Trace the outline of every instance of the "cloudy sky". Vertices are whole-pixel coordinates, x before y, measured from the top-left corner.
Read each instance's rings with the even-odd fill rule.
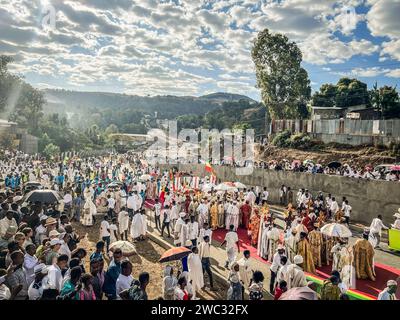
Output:
[[[254,69],[250,54],[252,42],[258,31],[268,28],[274,32],[284,33],[302,48],[304,65],[308,71],[314,90],[325,82],[335,82],[344,75],[360,78],[371,86],[376,81],[380,84],[398,85],[400,77],[400,0],[348,0],[342,1],[320,0],[85,0],[0,0],[0,53],[14,55],[15,61],[11,70],[24,76],[28,82],[37,87],[52,87],[86,91],[103,91],[145,95],[169,94],[178,95],[199,95],[219,91],[239,93],[259,99],[259,91],[255,87]]]

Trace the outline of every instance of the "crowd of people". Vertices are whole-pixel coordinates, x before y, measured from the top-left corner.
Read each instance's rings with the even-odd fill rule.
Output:
[[[132,265],[120,249],[109,249],[118,240],[138,242],[146,240],[148,224],[153,222],[161,237],[170,238],[174,245],[186,247],[191,253],[182,259],[179,271],[171,265],[166,265],[162,288],[162,300],[196,300],[201,289],[216,290],[211,265],[211,253],[215,244],[212,233],[219,229],[225,229],[224,241],[218,245],[226,249],[226,267],[229,272],[227,300],[243,300],[247,291],[250,300],[264,299],[264,272],[252,268],[249,249],[243,252],[243,257],[239,259],[240,250],[238,229],[243,227],[260,257],[270,262],[270,282],[269,291],[276,299],[292,288],[314,286],[306,281],[305,272],[315,273],[315,269],[325,264],[332,264],[332,276],[323,283],[320,298],[330,300],[345,299],[347,290],[355,287],[355,278],[375,280],[374,263],[374,247],[378,245],[380,232],[386,227],[378,216],[368,231],[353,245],[349,245],[346,237],[333,237],[322,234],[321,227],[333,221],[348,227],[352,208],[344,196],[340,206],[334,196],[320,194],[314,196],[306,189],[300,189],[295,195],[290,188],[283,185],[280,191],[281,204],[286,206],[283,230],[278,225],[278,219],[269,208],[269,190],[260,186],[235,188],[228,184],[226,190],[216,190],[214,175],[202,178],[172,169],[167,172],[148,165],[140,155],[112,155],[96,158],[74,158],[55,161],[38,160],[22,154],[16,154],[0,162],[0,172],[7,181],[0,195],[0,297],[4,299],[65,299],[88,300],[106,299],[147,300],[146,288],[150,281],[150,275],[143,271],[136,280],[132,276]],[[87,227],[93,227],[100,216],[99,241],[93,254],[80,247],[81,238],[73,227],[75,222]],[[62,195],[58,202],[30,201],[25,197],[34,188],[50,189]],[[396,289],[392,281],[381,298],[395,299]],[[89,255],[90,270],[86,271],[84,260]],[[398,216],[393,227],[399,227],[400,220]],[[205,283],[204,274],[208,275],[209,285]]]

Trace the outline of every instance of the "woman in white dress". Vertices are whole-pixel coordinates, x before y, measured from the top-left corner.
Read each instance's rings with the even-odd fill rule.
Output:
[[[92,226],[93,224],[93,216],[96,215],[97,211],[96,207],[91,198],[89,197],[87,198],[84,206],[82,224],[85,226]]]

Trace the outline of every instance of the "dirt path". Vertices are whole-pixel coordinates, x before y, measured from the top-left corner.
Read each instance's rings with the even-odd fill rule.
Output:
[[[148,240],[135,243],[137,254],[129,258],[133,265],[133,277],[137,278],[140,273],[144,271],[148,272],[150,275],[150,283],[147,290],[148,295],[151,300],[162,297],[162,285],[164,264],[160,264],[158,261],[162,254],[165,250],[159,245],[148,239]],[[98,217],[96,224],[92,227],[84,227],[78,223],[72,223],[78,235],[85,236],[81,241],[79,246],[84,248],[88,253],[85,263],[86,270],[90,270],[89,263],[89,257],[92,252],[95,251],[95,245],[99,238],[100,220]],[[199,294],[200,298],[206,300],[221,300],[226,299],[227,285],[216,283],[216,291],[202,290]],[[180,262],[171,263],[175,270],[182,264]],[[204,280],[208,283],[208,279]]]

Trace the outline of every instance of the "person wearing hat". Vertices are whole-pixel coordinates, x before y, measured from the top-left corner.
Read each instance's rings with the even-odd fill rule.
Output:
[[[47,271],[47,266],[43,263],[39,263],[41,264],[37,264],[34,268],[34,279],[32,283],[30,285],[28,289],[28,294],[29,300],[38,300],[42,297],[43,291],[43,280],[47,274],[48,270]]]
[[[13,236],[16,234],[17,230],[18,229],[14,226],[10,226],[6,231],[4,235],[5,236],[0,236],[0,251],[7,249],[8,243],[12,241],[13,240]]]
[[[307,233],[301,231],[300,236],[300,240],[297,244],[297,254],[302,256],[303,258],[303,263],[302,267],[305,272],[314,273],[315,275],[315,266],[313,257],[310,244],[307,238]]]
[[[387,287],[381,292],[380,292],[378,296],[378,300],[397,300],[396,296],[396,292],[398,287],[398,283],[394,280],[389,280],[387,283]]]
[[[46,222],[44,226],[45,226],[47,231],[46,231],[48,235],[52,230],[56,230],[57,222],[56,218],[50,217],[46,219]]]
[[[303,257],[300,255],[296,255],[294,258],[293,264],[289,265],[287,275],[288,275],[288,279],[287,284],[288,290],[292,288],[299,287],[303,287],[307,285],[306,277],[302,268],[303,261]]]
[[[376,276],[373,264],[374,264],[374,257],[375,253],[372,244],[368,241],[369,237],[369,232],[366,230],[364,230],[363,237],[362,239],[358,239],[355,243],[353,247],[355,268],[356,270],[356,278],[366,280],[364,279],[369,279],[375,281]]]
[[[394,223],[393,225],[392,223],[391,227],[394,229],[400,230],[400,208],[399,208],[397,213],[396,213],[393,215],[396,219]]]
[[[50,245],[50,249],[47,253],[45,257],[45,261],[46,265],[51,265],[55,263],[57,258],[59,255],[58,251],[59,251],[60,248],[62,243],[61,240],[60,241],[58,237],[56,238],[51,239],[49,245]]]
[[[308,238],[310,245],[313,257],[314,262],[316,267],[321,267],[322,265],[322,255],[323,237],[321,232],[319,231],[318,224],[314,223],[314,229],[308,234]]]

